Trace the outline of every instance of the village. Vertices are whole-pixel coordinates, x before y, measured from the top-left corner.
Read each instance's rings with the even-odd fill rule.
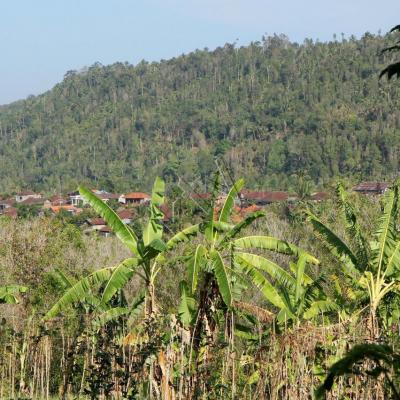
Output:
[[[77,215],[83,212],[86,206],[84,200],[78,191],[46,197],[39,193],[29,190],[24,190],[12,196],[0,199],[0,216],[12,218],[18,218],[21,207],[34,207],[39,209],[39,215],[47,214],[54,215],[65,212],[69,215]],[[265,206],[275,203],[281,203],[294,204],[300,200],[298,195],[282,191],[254,191],[242,190],[234,207],[232,218],[235,223],[239,222],[249,214],[260,210]],[[124,223],[128,224],[132,223],[137,215],[137,208],[150,202],[151,196],[143,192],[132,192],[121,194],[110,193],[104,190],[92,189],[93,193],[106,203],[113,202],[118,215]],[[363,182],[352,188],[356,192],[368,195],[381,195],[391,186],[384,182]],[[107,237],[113,234],[103,218],[97,217],[86,219],[86,234],[95,231],[100,235]],[[321,191],[311,194],[307,199],[308,201],[319,202],[329,199],[331,194]],[[188,196],[194,203],[211,200],[211,193],[196,193]],[[164,223],[167,224],[173,217],[173,212],[166,203],[161,207],[164,214]],[[222,194],[217,200],[217,206],[225,200],[226,195]]]

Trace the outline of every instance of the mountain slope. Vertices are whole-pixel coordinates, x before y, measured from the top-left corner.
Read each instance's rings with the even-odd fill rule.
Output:
[[[69,71],[62,82],[42,95],[0,107],[0,191],[6,191],[27,187],[43,190],[61,190],[73,188],[79,182],[95,182],[98,186],[117,191],[135,187],[148,188],[156,174],[161,174],[167,179],[207,182],[215,166],[213,160],[217,156],[238,176],[245,176],[249,186],[285,188],[295,181],[292,175],[299,172],[307,174],[317,183],[322,184],[337,176],[350,176],[354,178],[392,178],[399,169],[400,135],[399,83],[378,82],[377,74],[387,60],[378,54],[386,42],[384,38],[367,34],[359,40],[352,38],[343,42],[317,43],[307,40],[301,45],[289,42],[284,36],[274,36],[238,49],[228,44],[211,52],[204,50],[158,63],[141,63],[135,66],[119,63],[108,66],[94,65],[82,72]]]

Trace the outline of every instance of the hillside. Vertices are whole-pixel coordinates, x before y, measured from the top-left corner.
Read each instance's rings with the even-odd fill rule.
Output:
[[[332,177],[347,176],[354,180],[365,178],[391,179],[399,171],[400,131],[399,83],[378,82],[377,73],[387,61],[379,53],[386,43],[384,38],[367,34],[362,38],[326,43],[307,41],[300,45],[277,35],[238,49],[228,44],[213,51],[204,50],[157,63],[142,62],[135,66],[119,63],[108,66],[94,65],[82,71],[68,71],[63,81],[47,92],[0,108],[0,191],[10,191],[24,187],[48,191],[74,188],[78,182],[92,181],[104,189],[122,191],[136,186],[147,190],[156,174],[160,174],[168,181],[181,179],[205,184],[215,167],[213,159],[218,156],[238,176],[243,176],[252,188],[286,188],[294,185],[293,173],[307,174],[319,185],[327,184]]]

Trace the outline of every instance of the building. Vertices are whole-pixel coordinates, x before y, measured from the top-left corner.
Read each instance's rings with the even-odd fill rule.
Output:
[[[102,191],[103,192],[97,193],[96,192],[97,197],[98,197],[102,200],[107,203],[108,201],[113,200],[119,201],[120,196],[119,194],[115,194]]]
[[[104,237],[108,237],[112,235],[112,230],[107,226],[106,226],[102,228],[98,231],[100,233],[98,234]]]
[[[389,188],[391,186],[387,183],[383,182],[363,182],[353,188],[353,190],[359,193],[366,194],[382,194],[386,192]]]
[[[73,206],[79,206],[83,203],[83,199],[79,192],[80,191],[76,191],[68,193],[68,203]]]
[[[119,197],[119,202],[123,204],[130,204],[139,205],[146,204],[150,202],[151,196],[145,193],[141,192],[129,192],[131,193],[124,194]]]
[[[7,209],[13,206],[16,202],[14,198],[7,198],[9,199],[4,199],[0,200],[0,215],[3,212]]]
[[[51,204],[52,205],[57,206],[64,205],[68,204],[68,200],[62,196],[60,195],[52,195],[48,200]]]
[[[19,205],[32,206],[39,206],[44,204],[45,200],[42,198],[36,198],[30,197],[18,203]]]
[[[22,192],[15,195],[15,201],[18,203],[20,203],[29,199],[39,199],[42,197],[41,194],[39,194],[29,190],[26,190]]]
[[[315,192],[317,193],[313,193],[310,197],[309,200],[318,202],[323,201],[329,199],[330,196],[329,193],[325,192]]]
[[[117,213],[119,217],[125,224],[129,224],[133,221],[134,215],[134,214],[133,210],[129,209],[125,209]]]
[[[287,192],[279,191],[241,191],[240,194],[240,199],[247,204],[266,205],[277,202],[285,202],[289,200],[289,195]]]
[[[11,206],[4,210],[4,211],[1,215],[10,217],[11,218],[16,218],[18,216],[18,212],[17,208]]]
[[[73,215],[80,214],[78,213],[82,212],[82,209],[70,204],[66,204],[68,205],[54,206],[50,206],[50,208],[49,208],[52,213],[57,214],[63,211],[66,212],[70,213]]]
[[[88,220],[87,221],[87,222],[89,226],[89,230],[92,231],[99,231],[103,228],[106,227],[106,223],[104,219],[100,218],[92,218]]]

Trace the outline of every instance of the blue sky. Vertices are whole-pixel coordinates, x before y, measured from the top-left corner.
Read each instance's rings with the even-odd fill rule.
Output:
[[[207,47],[212,49],[227,42],[243,44],[260,39],[263,34],[286,33],[292,40],[301,41],[306,37],[323,40],[331,40],[334,33],[359,36],[366,31],[377,33],[379,29],[385,32],[400,21],[400,0],[380,1],[362,0],[180,0],[1,0],[0,5],[0,105],[25,97],[30,94],[38,94],[48,89],[61,80],[67,70],[80,68],[98,61],[106,65],[118,61],[136,63],[144,58],[149,61],[169,58],[199,48]]]

